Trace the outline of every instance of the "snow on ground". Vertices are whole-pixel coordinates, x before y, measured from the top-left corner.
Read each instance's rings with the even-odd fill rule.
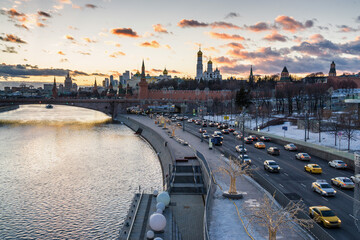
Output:
[[[335,146],[335,136],[327,132],[322,132],[320,140],[319,142],[319,133],[310,132],[307,142],[345,151],[347,151],[348,145],[347,139],[343,136],[339,139],[337,136],[337,141]],[[290,122],[285,122],[284,124],[280,125],[271,126],[263,129],[260,131],[284,137],[284,130],[281,128],[286,125],[288,129],[285,133],[285,137],[304,141],[304,129],[299,129],[295,126],[290,125]],[[225,115],[229,116],[229,120],[224,120],[224,115],[220,116],[206,116],[203,118],[212,121],[225,122],[231,125],[235,125],[235,120],[238,115]],[[356,130],[354,136],[355,140],[351,140],[350,147],[350,152],[360,151],[360,131]],[[245,122],[245,128],[256,129],[256,119],[247,116]],[[261,125],[264,121],[258,117],[257,125]],[[278,117],[284,117],[279,115]]]
[[[319,133],[310,132],[307,142],[320,145],[329,147],[342,150],[347,150],[348,146],[348,140],[343,136],[339,139],[337,137],[337,142],[335,147],[335,136],[327,132],[321,132],[320,143],[319,140]],[[284,136],[284,130],[282,130],[282,126],[287,126],[288,130],[285,133],[285,137],[304,141],[305,131],[304,129],[299,129],[295,126],[290,125],[290,122],[286,122],[282,125],[270,126],[269,132],[267,128],[260,131],[269,133],[280,136]],[[355,139],[351,141],[350,146],[350,151],[360,151],[360,131],[357,130],[355,133]]]

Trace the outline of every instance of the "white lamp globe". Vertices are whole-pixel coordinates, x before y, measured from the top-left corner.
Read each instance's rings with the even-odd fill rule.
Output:
[[[158,237],[157,237],[153,240],[164,240],[162,238]]]
[[[157,208],[156,213],[162,214],[163,212],[163,210],[162,209],[158,209]]]
[[[153,239],[155,235],[153,231],[152,230],[148,230],[150,231],[147,231],[146,235],[147,239]]]
[[[153,196],[155,196],[155,198],[158,194],[158,190],[154,190],[153,192]]]
[[[156,199],[158,203],[161,202],[163,202],[165,206],[168,206],[170,202],[170,197],[168,193],[167,192],[163,192],[159,194]]]
[[[161,209],[163,212],[165,209],[165,204],[162,202],[158,202],[156,205],[156,209]]]
[[[149,224],[152,230],[156,231],[154,232],[159,232],[164,230],[166,226],[166,219],[163,215],[158,213],[155,213],[151,215],[149,220]]]

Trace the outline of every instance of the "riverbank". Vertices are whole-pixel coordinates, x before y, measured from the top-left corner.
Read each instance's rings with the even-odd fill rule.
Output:
[[[19,108],[19,105],[12,105],[10,106],[0,106],[0,113],[10,111],[15,110]]]

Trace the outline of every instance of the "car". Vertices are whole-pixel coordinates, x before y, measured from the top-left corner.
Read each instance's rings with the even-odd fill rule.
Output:
[[[203,122],[202,125],[202,127],[207,127],[207,123]]]
[[[360,183],[360,174],[356,174],[356,175],[350,177],[351,180],[355,183]]]
[[[246,153],[247,151],[247,149],[242,145],[237,145],[235,148],[237,152],[242,152]]]
[[[250,138],[246,137],[245,139],[244,137],[244,142],[247,144],[252,144],[253,140]]]
[[[249,138],[250,138],[254,141],[258,141],[258,140],[257,136],[254,135],[250,135]]]
[[[290,151],[296,151],[297,149],[296,145],[292,143],[291,143],[284,145],[284,149]]]
[[[239,134],[238,135],[237,134],[235,138],[239,140],[242,140],[242,136],[243,135]]]
[[[330,185],[331,184],[328,184],[326,180],[315,180],[317,181],[313,182],[311,187],[313,191],[318,193],[322,195],[323,196],[335,196],[336,192]]]
[[[204,132],[202,135],[203,138],[208,139],[210,135],[208,133]]]
[[[260,139],[261,141],[266,142],[270,142],[271,140],[271,138],[265,136],[261,136]]]
[[[223,129],[221,132],[224,134],[229,134],[229,130],[227,129]]]
[[[236,131],[233,131],[233,135],[236,136],[240,134]]]
[[[222,132],[220,131],[214,131],[214,135],[217,135],[222,136]]]
[[[217,127],[217,129],[222,130],[220,129],[224,129],[223,128],[221,124],[218,124]]]
[[[310,161],[311,159],[310,155],[306,153],[297,153],[295,156],[296,159],[306,161]]]
[[[270,147],[267,149],[267,153],[273,155],[280,155],[280,150],[276,147]]]
[[[334,177],[336,178],[332,178],[331,181],[332,184],[342,189],[354,189],[355,185],[353,181],[350,180],[352,179],[345,177]]]
[[[234,132],[236,130],[233,128],[229,128],[229,130],[228,128],[229,132]]]
[[[200,128],[199,131],[199,133],[206,133],[206,130],[202,128]]]
[[[322,172],[322,168],[317,164],[308,164],[304,166],[304,170],[311,173],[321,174]]]
[[[279,172],[280,170],[280,166],[273,160],[268,160],[264,161],[264,170],[271,172]]]
[[[224,129],[228,129],[228,125],[226,124],[222,124],[222,128]]]
[[[176,125],[180,127],[183,125],[179,122],[178,121]]]
[[[256,148],[261,149],[265,149],[266,147],[264,143],[262,142],[256,142],[254,146]]]
[[[243,162],[249,164],[247,165],[251,165],[251,160],[249,156],[245,154],[245,155],[240,154],[238,158],[240,161],[243,160]]]
[[[216,125],[212,122],[210,122],[209,125],[209,127],[214,127]]]
[[[331,160],[333,161],[329,161],[328,163],[330,167],[333,167],[337,169],[345,169],[347,168],[347,164],[341,160]]]
[[[314,219],[314,221],[321,224],[325,227],[329,228],[330,227],[340,227],[341,225],[341,221],[331,209],[325,206],[312,206],[310,207],[309,208],[309,213],[310,217]]]
[[[188,119],[187,121],[188,123],[192,123],[193,121],[193,119]]]

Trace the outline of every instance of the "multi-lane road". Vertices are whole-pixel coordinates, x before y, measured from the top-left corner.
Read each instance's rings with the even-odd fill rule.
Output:
[[[253,165],[260,174],[279,189],[283,194],[292,194],[292,196],[297,196],[303,200],[307,207],[318,205],[323,205],[332,209],[342,221],[342,228],[334,229],[327,229],[325,230],[336,239],[347,239],[351,240],[356,239],[360,239],[360,233],[355,224],[357,221],[354,212],[354,203],[359,201],[359,199],[354,199],[354,190],[342,190],[334,186],[333,187],[337,192],[336,197],[323,197],[319,194],[312,191],[311,184],[318,179],[324,179],[331,185],[331,178],[340,176],[349,177],[354,174],[352,170],[339,170],[328,166],[328,159],[322,159],[312,156],[310,163],[316,163],[320,165],[323,171],[322,174],[315,175],[304,171],[304,166],[309,163],[295,159],[296,152],[291,152],[284,150],[283,146],[272,142],[265,142],[266,149],[260,149],[255,148],[253,144],[247,144],[246,147],[248,151],[247,153],[252,161]],[[229,135],[224,135],[223,146],[218,147],[235,156],[239,155],[235,149],[236,145],[242,144],[242,141],[236,139],[231,132]],[[275,160],[281,167],[280,173],[272,173],[268,172],[263,169],[263,162],[270,159]],[[185,127],[186,130],[200,137],[199,128],[202,126],[186,122]],[[280,148],[280,156],[275,156],[269,155],[266,150],[270,146],[274,146]],[[213,132],[218,130],[217,127],[207,127],[205,128],[209,134],[213,134]],[[207,138],[203,144],[208,144]]]

